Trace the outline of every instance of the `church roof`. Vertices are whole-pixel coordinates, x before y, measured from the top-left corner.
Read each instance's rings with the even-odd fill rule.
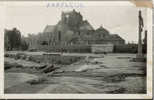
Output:
[[[117,34],[111,34],[108,36],[103,38],[103,40],[125,40]]]
[[[95,30],[93,28],[88,21],[84,21],[83,25],[80,27],[80,30]]]
[[[117,34],[111,34],[111,38],[117,40],[125,40]]]
[[[102,32],[108,34],[109,34],[109,31],[103,27],[101,26],[97,29],[95,30],[98,32]]]
[[[55,25],[47,25],[44,30],[43,32],[45,33],[49,32],[53,32],[55,28]]]

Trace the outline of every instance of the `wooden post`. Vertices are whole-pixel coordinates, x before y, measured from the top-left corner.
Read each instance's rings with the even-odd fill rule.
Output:
[[[141,11],[139,11],[139,27],[138,25],[139,28],[138,37],[139,35],[138,40],[138,49],[137,58],[143,58],[142,47],[142,38],[143,24],[143,17],[142,19]]]

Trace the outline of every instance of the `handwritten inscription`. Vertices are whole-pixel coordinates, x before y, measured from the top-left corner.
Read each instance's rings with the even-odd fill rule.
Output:
[[[76,3],[68,2],[55,2],[53,3],[47,3],[46,7],[49,8],[47,7],[51,7],[64,8],[83,8],[84,6],[84,4],[82,3],[78,3],[74,2]]]

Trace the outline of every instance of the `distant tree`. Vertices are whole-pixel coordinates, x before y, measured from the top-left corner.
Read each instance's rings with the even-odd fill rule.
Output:
[[[41,45],[48,45],[48,42],[47,41],[43,41],[42,40]]]
[[[5,32],[4,36],[5,34],[4,38],[4,42],[5,50],[10,50],[11,46],[9,38],[9,34],[11,34],[8,32],[11,32],[5,29],[5,30],[4,34]]]
[[[8,50],[19,49],[21,44],[21,35],[20,31],[15,28],[11,29],[13,30],[5,30],[5,50]]]
[[[22,51],[23,50],[27,50],[29,46],[28,43],[23,39],[25,38],[22,38],[20,47]]]

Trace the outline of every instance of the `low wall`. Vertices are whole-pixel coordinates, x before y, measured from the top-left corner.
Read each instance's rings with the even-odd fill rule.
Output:
[[[72,53],[70,52],[84,53],[90,53],[91,51],[91,46],[87,45],[70,45],[64,46],[64,45],[50,46],[45,46],[47,45],[43,46],[41,45],[36,48],[41,51],[52,52],[68,52]]]
[[[40,51],[51,52],[67,52],[74,53],[72,52],[79,53],[91,53],[92,51],[91,46],[89,45],[59,45],[53,46],[43,45],[39,45],[35,48]],[[137,53],[137,44],[125,44],[121,45],[114,45],[113,49],[113,53]],[[144,45],[143,48],[144,50]]]
[[[137,45],[135,44],[127,44],[123,45],[115,45],[114,48],[113,52],[116,53],[137,53]]]

